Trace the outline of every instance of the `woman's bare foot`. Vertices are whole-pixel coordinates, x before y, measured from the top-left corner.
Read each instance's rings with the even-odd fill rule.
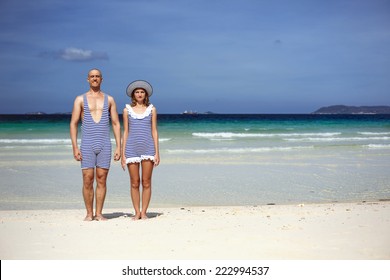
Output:
[[[84,221],[93,221],[93,217],[88,215],[84,218]]]
[[[104,216],[100,214],[101,215],[96,215],[94,219],[94,220],[99,221],[107,221],[108,219],[104,217]]]
[[[136,221],[137,220],[141,219],[141,215],[139,212],[138,214],[136,213],[132,218],[132,220]]]
[[[144,220],[148,219],[148,218],[147,214],[141,214],[141,219]]]

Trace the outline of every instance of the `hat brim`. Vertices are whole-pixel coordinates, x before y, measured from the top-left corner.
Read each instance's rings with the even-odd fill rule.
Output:
[[[132,82],[127,86],[126,93],[130,98],[133,91],[138,88],[141,88],[145,90],[149,97],[153,94],[153,89],[151,85],[147,81],[141,80],[137,80]]]

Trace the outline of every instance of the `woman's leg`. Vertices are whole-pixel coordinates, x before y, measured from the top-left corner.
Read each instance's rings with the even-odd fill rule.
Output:
[[[130,163],[129,165],[128,163],[128,167],[130,178],[130,189],[131,197],[133,205],[135,212],[134,220],[139,219],[141,218],[140,201],[140,189],[139,191],[140,185],[140,179],[139,170],[140,164],[138,163]]]
[[[141,218],[143,219],[147,219],[147,210],[151,199],[152,175],[154,164],[154,162],[149,160],[145,160],[141,162],[142,166],[142,207]]]

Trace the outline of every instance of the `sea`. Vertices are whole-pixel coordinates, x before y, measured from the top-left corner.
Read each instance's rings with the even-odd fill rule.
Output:
[[[153,172],[151,209],[155,207],[224,206],[252,206],[282,204],[297,204],[351,202],[370,202],[390,199],[390,115],[330,115],[308,114],[255,115],[209,114],[159,114],[158,125],[161,163]],[[63,114],[49,115],[0,115],[0,210],[63,209],[84,209],[80,163],[73,159],[69,130],[70,115]],[[131,210],[129,173],[113,160],[108,178],[105,208]],[[115,145],[113,134],[111,143]]]

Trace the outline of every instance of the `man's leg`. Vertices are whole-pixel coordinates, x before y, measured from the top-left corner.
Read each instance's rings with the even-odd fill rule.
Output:
[[[102,214],[103,207],[105,199],[106,193],[106,185],[109,169],[106,169],[97,167],[96,170],[96,179],[97,183],[96,192],[96,212],[95,219],[100,221],[103,220],[107,220]]]
[[[94,191],[93,187],[94,177],[94,170],[93,168],[90,168],[86,169],[82,169],[83,183],[83,187],[82,191],[86,209],[87,213],[87,214],[84,220],[87,221],[92,221],[93,219],[93,209]]]

